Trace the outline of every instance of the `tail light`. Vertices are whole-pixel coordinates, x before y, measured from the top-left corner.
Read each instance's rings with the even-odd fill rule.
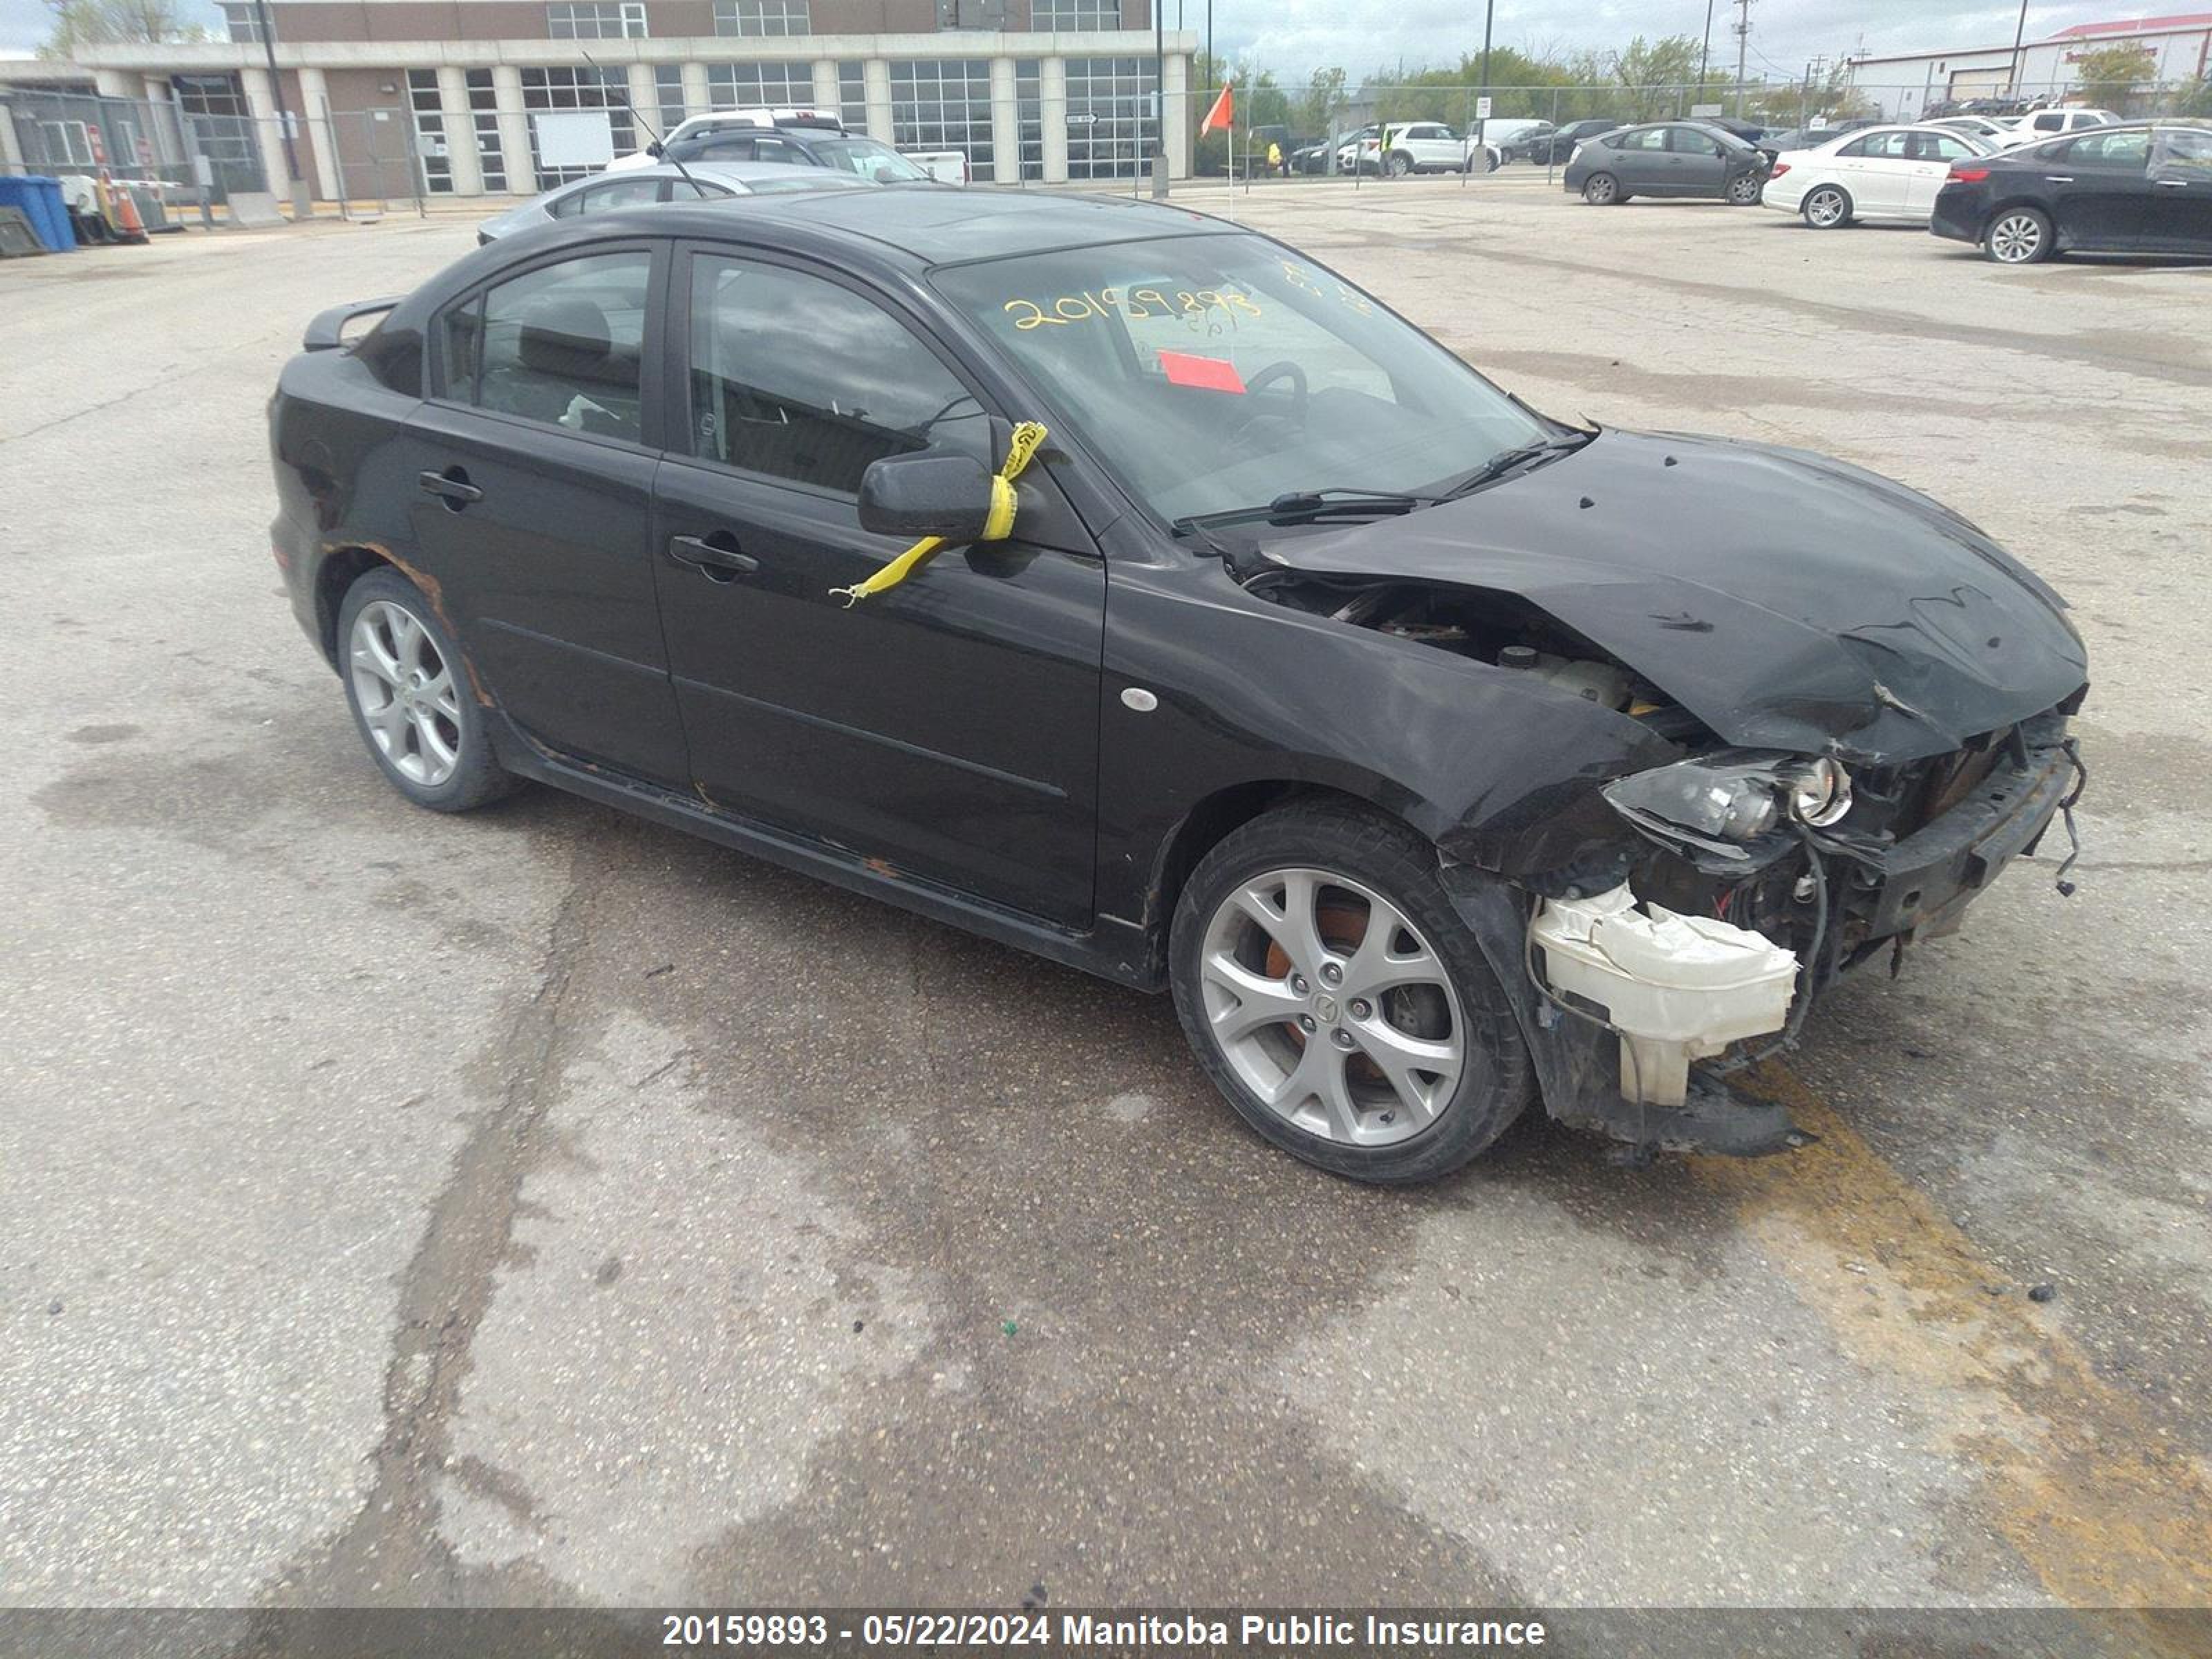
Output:
[[[1790,164],[1778,161],[1772,164],[1769,174],[1770,179],[1778,178],[1790,171]]]
[[[1947,182],[1983,182],[1990,177],[1991,170],[1986,167],[1976,167],[1954,162],[1947,177]]]

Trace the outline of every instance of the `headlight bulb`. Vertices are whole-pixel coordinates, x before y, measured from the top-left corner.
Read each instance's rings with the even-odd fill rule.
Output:
[[[1850,780],[1844,768],[1832,758],[1822,757],[1792,769],[1786,780],[1788,807],[1792,818],[1812,828],[1826,828],[1840,822],[1850,811],[1853,800]]]

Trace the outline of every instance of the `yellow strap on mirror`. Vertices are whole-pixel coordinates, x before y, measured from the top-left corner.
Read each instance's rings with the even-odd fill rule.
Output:
[[[1014,427],[1006,463],[992,478],[992,501],[979,542],[1006,539],[1012,531],[1018,501],[1013,483],[1047,436],[1047,428],[1036,422],[1022,422]],[[848,609],[859,600],[897,586],[945,545],[943,538],[930,537],[923,538],[854,586],[830,590],[830,597],[842,598]]]

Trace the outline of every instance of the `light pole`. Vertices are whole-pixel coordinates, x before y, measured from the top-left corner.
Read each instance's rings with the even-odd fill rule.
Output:
[[[1481,100],[1487,99],[1490,94],[1491,57],[1494,0],[1486,0],[1486,15],[1484,41],[1480,72],[1480,88],[1478,97],[1475,142],[1475,150],[1486,155],[1482,142],[1487,118],[1481,112],[1484,106]],[[1467,156],[1467,172],[1473,171],[1474,155]]]
[[[1165,149],[1164,94],[1164,17],[1160,0],[1152,0],[1155,27],[1155,138],[1152,160],[1152,196],[1160,199],[1168,196],[1168,159]]]
[[[266,0],[255,0],[258,28],[264,44],[272,102],[275,108],[286,162],[289,188],[296,219],[312,216],[311,195],[299,169],[290,116],[286,106],[274,48],[273,28]]]
[[[2008,91],[2017,99],[2020,91],[2019,82],[2025,24],[2028,0],[2021,0],[2008,76]]]
[[[1702,102],[1705,81],[1706,77],[1709,58],[1711,28],[1714,9],[1714,0],[1708,0],[1704,33],[1701,41],[1700,63],[1698,81],[1698,99]]]

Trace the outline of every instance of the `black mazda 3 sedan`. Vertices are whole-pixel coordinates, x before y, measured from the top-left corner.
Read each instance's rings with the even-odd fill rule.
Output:
[[[1955,162],[1936,198],[1929,228],[1936,236],[1978,244],[1990,261],[2022,266],[2073,251],[2212,257],[2212,125],[2148,123],[2100,126],[2030,147]]]
[[[1819,456],[1718,439],[1573,428],[1538,415],[1353,286],[1280,242],[1169,206],[1035,194],[848,191],[640,209],[524,233],[470,255],[404,299],[338,307],[316,319],[271,404],[278,559],[301,624],[336,669],[371,758],[410,799],[440,811],[481,806],[526,779],[555,784],[1143,990],[1170,989],[1200,1064],[1255,1130],[1316,1165],[1370,1181],[1431,1178],[1474,1158],[1528,1105],[1645,1148],[1772,1152],[1802,1139],[1782,1109],[1731,1086],[1739,1067],[1796,1038],[1810,1002],[1845,971],[1956,927],[1964,907],[2069,809],[2081,775],[2066,727],[2086,689],[2085,653],[2057,596],[1967,521],[1896,483]]]

